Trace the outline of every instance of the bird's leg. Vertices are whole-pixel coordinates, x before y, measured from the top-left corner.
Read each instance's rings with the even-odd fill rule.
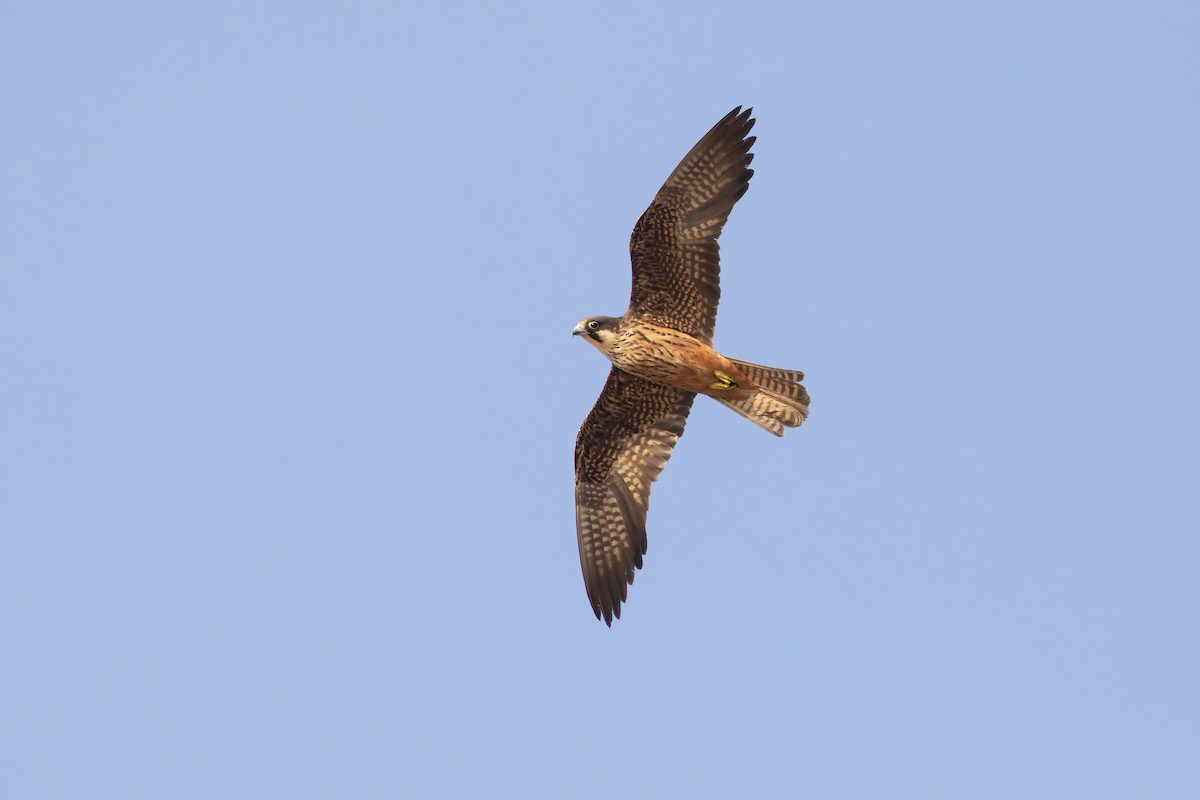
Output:
[[[727,374],[719,370],[714,370],[713,373],[717,380],[710,384],[709,388],[715,390],[730,390],[738,388],[738,384]]]

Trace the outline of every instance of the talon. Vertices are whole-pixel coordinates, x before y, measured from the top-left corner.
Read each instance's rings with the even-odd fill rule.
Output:
[[[738,384],[727,374],[718,370],[714,370],[713,374],[718,380],[711,384],[709,388],[716,390],[728,390],[738,388]]]

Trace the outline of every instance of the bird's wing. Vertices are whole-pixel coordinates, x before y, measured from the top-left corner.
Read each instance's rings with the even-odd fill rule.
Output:
[[[754,155],[748,151],[756,139],[748,134],[755,122],[750,116],[753,110],[736,108],[721,120],[698,142],[673,171],[634,227],[630,242],[633,278],[629,314],[684,332],[711,344],[720,292],[718,238],[736,201],[745,193],[754,170],[748,169]]]
[[[575,448],[577,533],[582,570],[589,599],[595,614],[611,626],[612,616],[620,617],[620,604],[627,599],[627,586],[633,582],[635,568],[640,568],[647,544],[645,527],[651,483],[658,477],[683,431],[695,394],[654,384],[613,367],[600,397],[580,429]]]

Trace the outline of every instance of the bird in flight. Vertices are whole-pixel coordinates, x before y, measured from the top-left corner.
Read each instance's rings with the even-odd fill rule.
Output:
[[[737,107],[717,123],[679,163],[635,225],[631,237],[632,289],[628,311],[618,318],[599,316],[582,319],[573,330],[613,362],[602,393],[578,432],[575,451],[577,537],[587,596],[597,618],[612,626],[647,549],[646,524],[650,487],[662,470],[683,430],[696,393],[707,395],[777,436],[801,424],[808,415],[809,400],[800,371],[767,367],[725,357],[711,347],[719,298],[719,236],[735,203],[747,191],[751,177],[753,110]]]

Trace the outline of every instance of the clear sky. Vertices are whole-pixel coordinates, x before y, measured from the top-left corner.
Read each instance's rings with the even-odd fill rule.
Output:
[[[707,3],[7,3],[0,15],[0,788],[4,799],[536,797],[1087,798],[1200,798],[1200,423],[1200,7],[1195,3]],[[611,631],[592,617],[579,571],[573,516],[572,443],[608,372],[604,359],[569,333],[580,317],[625,310],[630,228],[673,165],[714,122],[739,103],[756,107],[756,176],[722,236],[724,293],[715,344],[733,357],[807,371],[812,417],[780,441],[703,397],[653,496],[646,566]]]

